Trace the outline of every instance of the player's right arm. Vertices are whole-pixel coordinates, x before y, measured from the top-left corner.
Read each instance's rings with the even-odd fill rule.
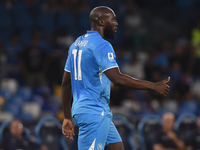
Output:
[[[133,78],[127,75],[123,74],[120,72],[118,67],[113,68],[109,69],[104,72],[106,75],[111,81],[114,85],[121,86],[133,89],[140,90],[153,90],[165,96],[167,96],[170,90],[170,87],[165,83],[168,83],[170,79],[170,77],[168,77],[168,79],[155,83],[146,81]]]
[[[62,127],[62,131],[65,136],[71,140],[73,140],[74,131],[74,127],[71,111],[71,102],[72,98],[71,89],[71,83],[70,72],[64,71],[64,73],[62,83],[61,89],[62,89],[61,95],[63,111],[64,113],[64,119]]]
[[[71,69],[70,64],[71,52],[69,49],[68,53],[68,57],[65,66],[65,70],[63,76],[61,88],[61,94],[62,104],[64,115],[64,119],[62,127],[62,131],[65,136],[71,140],[73,140],[74,131],[74,127],[73,120],[71,112],[72,102],[71,82]]]
[[[62,90],[61,94],[62,104],[64,114],[64,118],[68,119],[72,119],[71,108],[71,101],[72,97],[71,90],[71,83],[70,72],[64,71],[64,72],[61,88],[61,92]]]

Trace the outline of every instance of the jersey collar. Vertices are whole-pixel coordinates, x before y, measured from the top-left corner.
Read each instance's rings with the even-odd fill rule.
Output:
[[[102,37],[99,33],[98,31],[87,31],[87,35],[88,34],[98,35]]]

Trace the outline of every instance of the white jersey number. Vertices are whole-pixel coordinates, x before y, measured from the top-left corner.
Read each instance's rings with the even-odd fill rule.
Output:
[[[78,53],[78,80],[82,80],[81,68],[81,64],[82,50],[79,50]],[[74,56],[74,72],[75,80],[77,80],[77,70],[76,63],[77,53],[77,49],[73,49],[72,53]]]

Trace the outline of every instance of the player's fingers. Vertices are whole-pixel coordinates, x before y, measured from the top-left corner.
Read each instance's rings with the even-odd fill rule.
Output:
[[[68,138],[71,140],[73,140],[73,137]]]
[[[67,133],[66,131],[66,135],[71,136],[72,136],[73,132],[72,131],[68,131]]]
[[[72,140],[72,133],[68,133],[70,132],[66,133],[66,137],[71,140]]]
[[[68,138],[68,134],[66,133],[63,134]]]
[[[167,89],[164,91],[169,93],[170,91],[170,89]]]
[[[162,92],[162,95],[165,96],[165,92]]]
[[[169,93],[170,92],[165,92],[166,97]]]
[[[75,136],[74,128],[72,128],[72,134]]]
[[[166,84],[165,83],[165,88],[168,89],[170,89],[170,87]]]
[[[170,91],[167,90],[165,91],[168,95]]]
[[[71,137],[69,133],[67,136],[70,140],[71,138]]]
[[[67,139],[68,137],[68,135],[66,134],[64,134]]]
[[[166,91],[164,92],[166,96],[169,94],[169,91]]]
[[[71,132],[70,135],[70,140],[73,140],[73,136]]]
[[[164,93],[163,92],[163,96],[167,97],[166,96],[168,95]]]
[[[170,81],[170,77],[167,78],[167,79],[162,82],[165,83],[165,84],[169,82]]]
[[[168,88],[165,90],[169,92],[170,90],[170,88]]]
[[[67,129],[64,128],[63,131],[67,133],[71,132],[71,130]]]
[[[63,130],[62,131],[62,132],[65,136],[66,132]]]
[[[68,133],[64,131],[63,133],[67,138],[68,134]]]
[[[63,130],[63,134],[68,138],[70,138],[70,134],[69,131]]]
[[[70,135],[70,134],[67,133],[66,136],[69,140],[71,138]]]
[[[166,91],[162,90],[160,92],[161,95],[165,96],[165,92]]]

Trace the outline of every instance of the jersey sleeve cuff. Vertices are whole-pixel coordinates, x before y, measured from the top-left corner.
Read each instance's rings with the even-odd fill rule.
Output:
[[[107,68],[102,71],[103,72],[104,72],[110,69],[118,67],[117,68],[119,67],[117,66],[114,66]]]
[[[66,69],[64,69],[65,71],[70,73],[70,71]]]

